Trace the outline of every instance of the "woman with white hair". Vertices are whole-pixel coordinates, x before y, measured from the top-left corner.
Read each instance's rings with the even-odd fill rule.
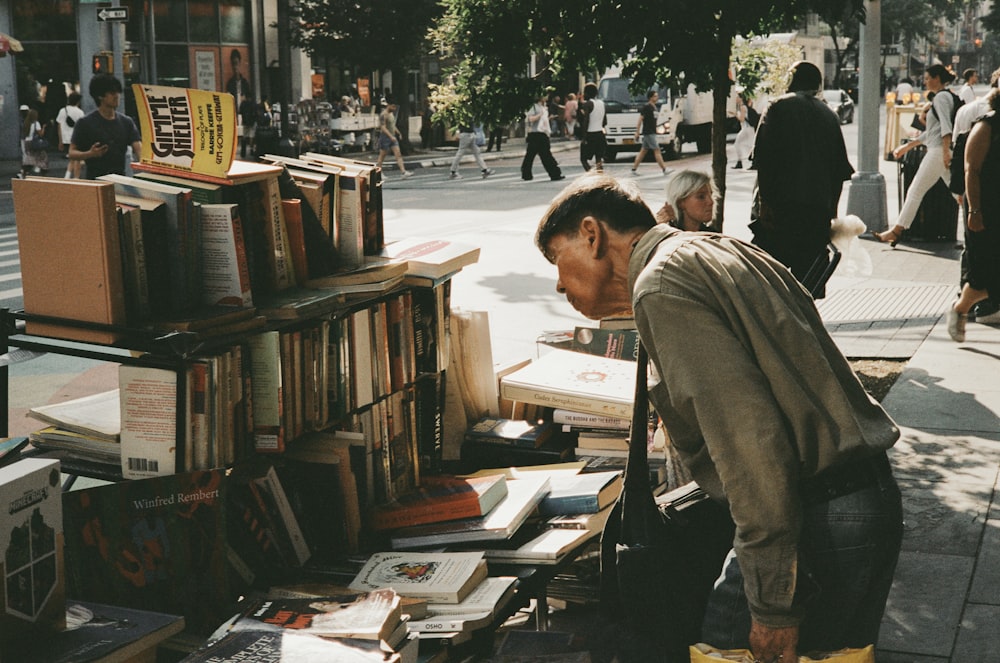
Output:
[[[656,215],[657,222],[666,223],[685,231],[709,231],[714,216],[719,194],[711,175],[701,171],[685,169],[674,174],[666,184],[666,202]]]

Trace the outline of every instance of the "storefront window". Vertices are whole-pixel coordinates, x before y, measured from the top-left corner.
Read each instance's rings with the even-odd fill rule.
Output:
[[[157,80],[160,85],[179,87],[190,87],[190,71],[188,59],[188,47],[184,45],[157,45],[156,50],[156,56],[158,72]]]
[[[219,22],[216,10],[217,3],[213,0],[188,0],[188,7],[190,22],[190,41],[197,43],[214,43],[219,41]]]
[[[76,41],[76,15],[73,0],[12,0],[12,34],[23,43],[35,40],[54,41]]]
[[[221,43],[247,43],[251,42],[246,0],[224,0],[218,3],[221,16]]]
[[[173,0],[152,0],[154,9],[154,21],[155,37],[157,41],[170,41],[183,42],[187,41],[187,7],[185,2]]]

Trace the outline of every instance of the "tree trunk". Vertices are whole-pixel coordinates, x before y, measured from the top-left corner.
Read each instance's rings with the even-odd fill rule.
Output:
[[[729,77],[729,66],[731,55],[731,37],[721,36],[712,70],[713,102],[712,145],[712,165],[713,177],[719,192],[719,200],[717,205],[715,218],[712,224],[716,231],[722,232],[724,220],[724,203],[725,199],[727,159],[726,150],[727,145],[726,125],[728,100],[732,83]]]

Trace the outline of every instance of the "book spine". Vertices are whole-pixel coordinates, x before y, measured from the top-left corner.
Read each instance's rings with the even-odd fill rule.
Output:
[[[336,234],[336,248],[342,264],[348,268],[360,266],[364,261],[364,207],[362,186],[357,176],[339,175],[339,201]]]
[[[516,385],[502,380],[501,385],[501,395],[510,400],[536,404],[548,407],[578,411],[597,415],[621,418],[627,418],[631,416],[632,405],[623,403],[613,403],[596,401],[590,398],[563,393],[553,393],[542,391],[533,387]]]
[[[302,201],[298,199],[282,199],[282,204],[290,250],[290,257],[296,282],[303,285],[308,279],[308,268],[303,220],[301,205]]]
[[[286,493],[273,467],[271,467],[264,479],[265,487],[274,502],[283,528],[287,533],[297,560],[300,565],[308,561],[311,553],[295,514],[291,507]]]
[[[290,248],[278,181],[274,176],[261,181],[265,199],[268,246],[272,269],[272,285],[277,290],[285,289],[295,285],[295,277]]]
[[[543,515],[550,516],[572,514],[598,513],[598,495],[582,495],[560,496],[554,497],[550,495],[543,499],[539,506],[539,512]]]
[[[568,424],[575,427],[601,429],[628,430],[630,427],[630,420],[626,418],[609,417],[584,413],[561,409],[555,409],[552,414],[552,422],[559,424]]]
[[[371,528],[378,530],[388,530],[415,525],[482,516],[478,495],[473,491],[466,493],[457,493],[452,496],[437,498],[427,498],[426,502],[393,507],[374,511],[371,520]]]

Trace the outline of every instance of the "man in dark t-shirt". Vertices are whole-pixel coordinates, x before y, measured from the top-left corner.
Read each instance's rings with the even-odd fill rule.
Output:
[[[85,177],[91,180],[108,173],[125,174],[125,161],[127,148],[131,145],[136,161],[141,155],[141,137],[133,119],[117,111],[122,90],[121,82],[110,75],[102,74],[94,77],[89,86],[89,91],[98,108],[77,121],[73,131],[68,158],[82,160],[86,163]]]
[[[662,172],[666,175],[666,166],[657,141],[656,129],[658,109],[657,110],[658,94],[655,90],[650,90],[647,94],[647,103],[639,110],[640,116],[636,129],[635,136],[636,143],[640,141],[640,130],[641,132],[641,146],[631,169],[633,175],[637,174],[637,169],[639,165],[645,158],[648,152],[652,152]]]

